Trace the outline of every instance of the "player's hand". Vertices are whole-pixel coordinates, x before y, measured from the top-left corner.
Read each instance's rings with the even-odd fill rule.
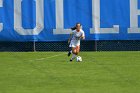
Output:
[[[81,38],[82,37],[78,37],[77,40],[80,40]]]
[[[68,39],[68,44],[70,44],[70,39]]]
[[[81,36],[80,39],[84,40],[86,38],[83,36]]]
[[[82,38],[82,36],[78,37],[77,36],[77,40],[81,40]]]

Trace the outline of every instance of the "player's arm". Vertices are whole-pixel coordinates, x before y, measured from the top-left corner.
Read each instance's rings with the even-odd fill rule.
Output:
[[[85,33],[83,32],[82,36],[79,38],[83,40],[85,39]]]
[[[68,42],[69,44],[72,38],[73,33],[74,32],[70,33],[70,36],[68,40]]]
[[[84,40],[85,38],[85,36],[83,35],[78,39],[80,39]]]
[[[84,40],[85,38],[84,34],[83,36],[82,34],[81,39]]]

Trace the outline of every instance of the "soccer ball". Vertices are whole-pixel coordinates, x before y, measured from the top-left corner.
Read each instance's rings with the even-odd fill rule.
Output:
[[[82,61],[82,57],[78,56],[76,59],[77,62],[81,62]]]

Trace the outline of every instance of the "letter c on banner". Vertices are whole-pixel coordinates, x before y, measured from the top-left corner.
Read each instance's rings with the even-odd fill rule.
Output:
[[[22,10],[21,6],[22,0],[14,0],[14,27],[15,31],[21,35],[38,35],[44,28],[44,0],[35,0],[36,4],[36,27],[33,29],[24,29],[22,26],[22,14],[21,10]]]

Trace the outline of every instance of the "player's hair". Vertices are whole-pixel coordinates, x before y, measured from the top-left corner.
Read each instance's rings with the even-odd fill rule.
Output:
[[[79,21],[78,23],[77,22],[75,26],[70,29],[72,30],[76,30],[78,24],[79,24],[81,25],[79,26],[83,26],[81,24]]]
[[[81,27],[81,23],[79,22],[77,23],[76,24],[76,28],[79,23]]]

